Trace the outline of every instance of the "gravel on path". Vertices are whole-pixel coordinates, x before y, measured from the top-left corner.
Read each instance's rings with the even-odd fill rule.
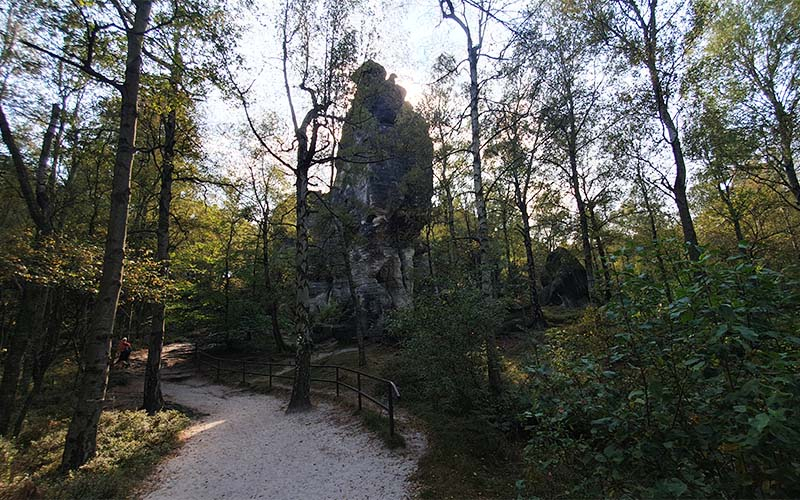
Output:
[[[413,496],[413,485],[409,479],[425,446],[425,438],[419,433],[405,434],[406,449],[390,450],[376,437],[364,428],[357,417],[328,403],[318,402],[310,412],[286,414],[283,399],[211,383],[194,377],[176,383],[165,381],[162,386],[166,399],[206,414],[184,432],[185,443],[175,456],[160,465],[153,481],[155,488],[144,495],[144,499],[287,499],[404,499]]]

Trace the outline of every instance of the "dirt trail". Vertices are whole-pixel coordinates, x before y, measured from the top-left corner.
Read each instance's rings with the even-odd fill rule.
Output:
[[[349,347],[340,349],[330,348],[330,350],[312,354],[311,363],[314,364],[322,364],[330,358],[336,355],[358,351],[358,347]],[[294,367],[287,367],[275,373],[275,375],[284,375],[288,374],[294,370]]]
[[[194,376],[184,367],[165,374],[163,388],[166,400],[197,410],[205,415],[184,432],[185,443],[178,453],[159,467],[155,479],[156,489],[145,494],[144,499],[252,499],[398,499],[411,497],[413,487],[409,480],[425,447],[424,436],[404,433],[408,448],[401,450],[388,450],[381,441],[365,430],[349,411],[320,401],[311,412],[285,415],[285,398],[259,394],[215,384]]]

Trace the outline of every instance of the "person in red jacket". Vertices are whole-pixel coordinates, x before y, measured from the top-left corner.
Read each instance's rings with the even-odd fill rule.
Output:
[[[114,366],[121,362],[127,367],[131,366],[130,365],[129,358],[132,351],[132,344],[128,341],[127,337],[123,337],[118,346],[119,356],[117,360],[114,364]]]

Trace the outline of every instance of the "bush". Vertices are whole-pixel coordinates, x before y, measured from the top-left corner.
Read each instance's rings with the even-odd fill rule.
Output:
[[[800,357],[798,353],[798,282],[739,256],[721,262],[706,254],[698,264],[675,262],[680,269],[672,303],[665,300],[666,292],[646,270],[645,263],[652,260],[647,250],[639,249],[631,255],[617,255],[619,295],[604,308],[605,318],[589,317],[572,329],[550,330],[541,366],[530,367],[534,403],[526,415],[532,436],[526,451],[532,480],[572,496],[697,497],[797,497],[800,493],[800,464],[796,450],[800,448]]]
[[[434,296],[415,295],[415,309],[397,312],[390,322],[390,331],[400,339],[400,353],[385,369],[386,376],[398,383],[402,397],[400,402],[410,407],[415,415],[423,420],[429,441],[429,450],[420,462],[417,478],[420,484],[419,498],[510,498],[514,493],[513,484],[519,473],[521,442],[513,439],[515,435],[509,431],[518,427],[517,415],[530,404],[526,394],[508,388],[499,398],[490,397],[486,369],[485,332],[498,329],[506,310],[502,303],[487,304],[477,290],[463,287],[440,292]]]
[[[397,312],[389,322],[389,331],[401,340],[401,373],[397,375],[403,382],[403,386],[412,388],[411,397],[427,401],[436,409],[446,413],[461,414],[484,406],[487,396],[485,342],[485,333],[491,329],[497,329],[502,315],[500,305],[485,304],[477,290],[464,288],[417,300],[414,308]]]

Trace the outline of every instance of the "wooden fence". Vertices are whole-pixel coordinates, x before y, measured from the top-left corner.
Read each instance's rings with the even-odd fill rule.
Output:
[[[400,395],[396,386],[392,381],[371,375],[359,370],[336,365],[323,365],[311,364],[311,369],[324,370],[329,370],[335,374],[335,378],[331,379],[311,377],[312,382],[335,384],[336,396],[340,396],[342,388],[357,394],[358,410],[362,408],[364,398],[387,412],[389,420],[389,430],[390,436],[394,436],[395,429],[394,412],[394,402]],[[284,379],[293,380],[293,373],[287,373],[287,368],[294,372],[294,363],[227,359],[216,357],[202,351],[195,347],[194,357],[197,365],[201,372],[206,368],[214,372],[216,381],[219,381],[221,373],[241,374],[241,383],[246,383],[248,376],[266,377],[268,381],[268,387],[272,389],[273,379]],[[362,390],[362,380],[371,380],[385,386],[387,397],[385,402]],[[346,373],[355,374],[355,386],[342,379],[341,375]]]

